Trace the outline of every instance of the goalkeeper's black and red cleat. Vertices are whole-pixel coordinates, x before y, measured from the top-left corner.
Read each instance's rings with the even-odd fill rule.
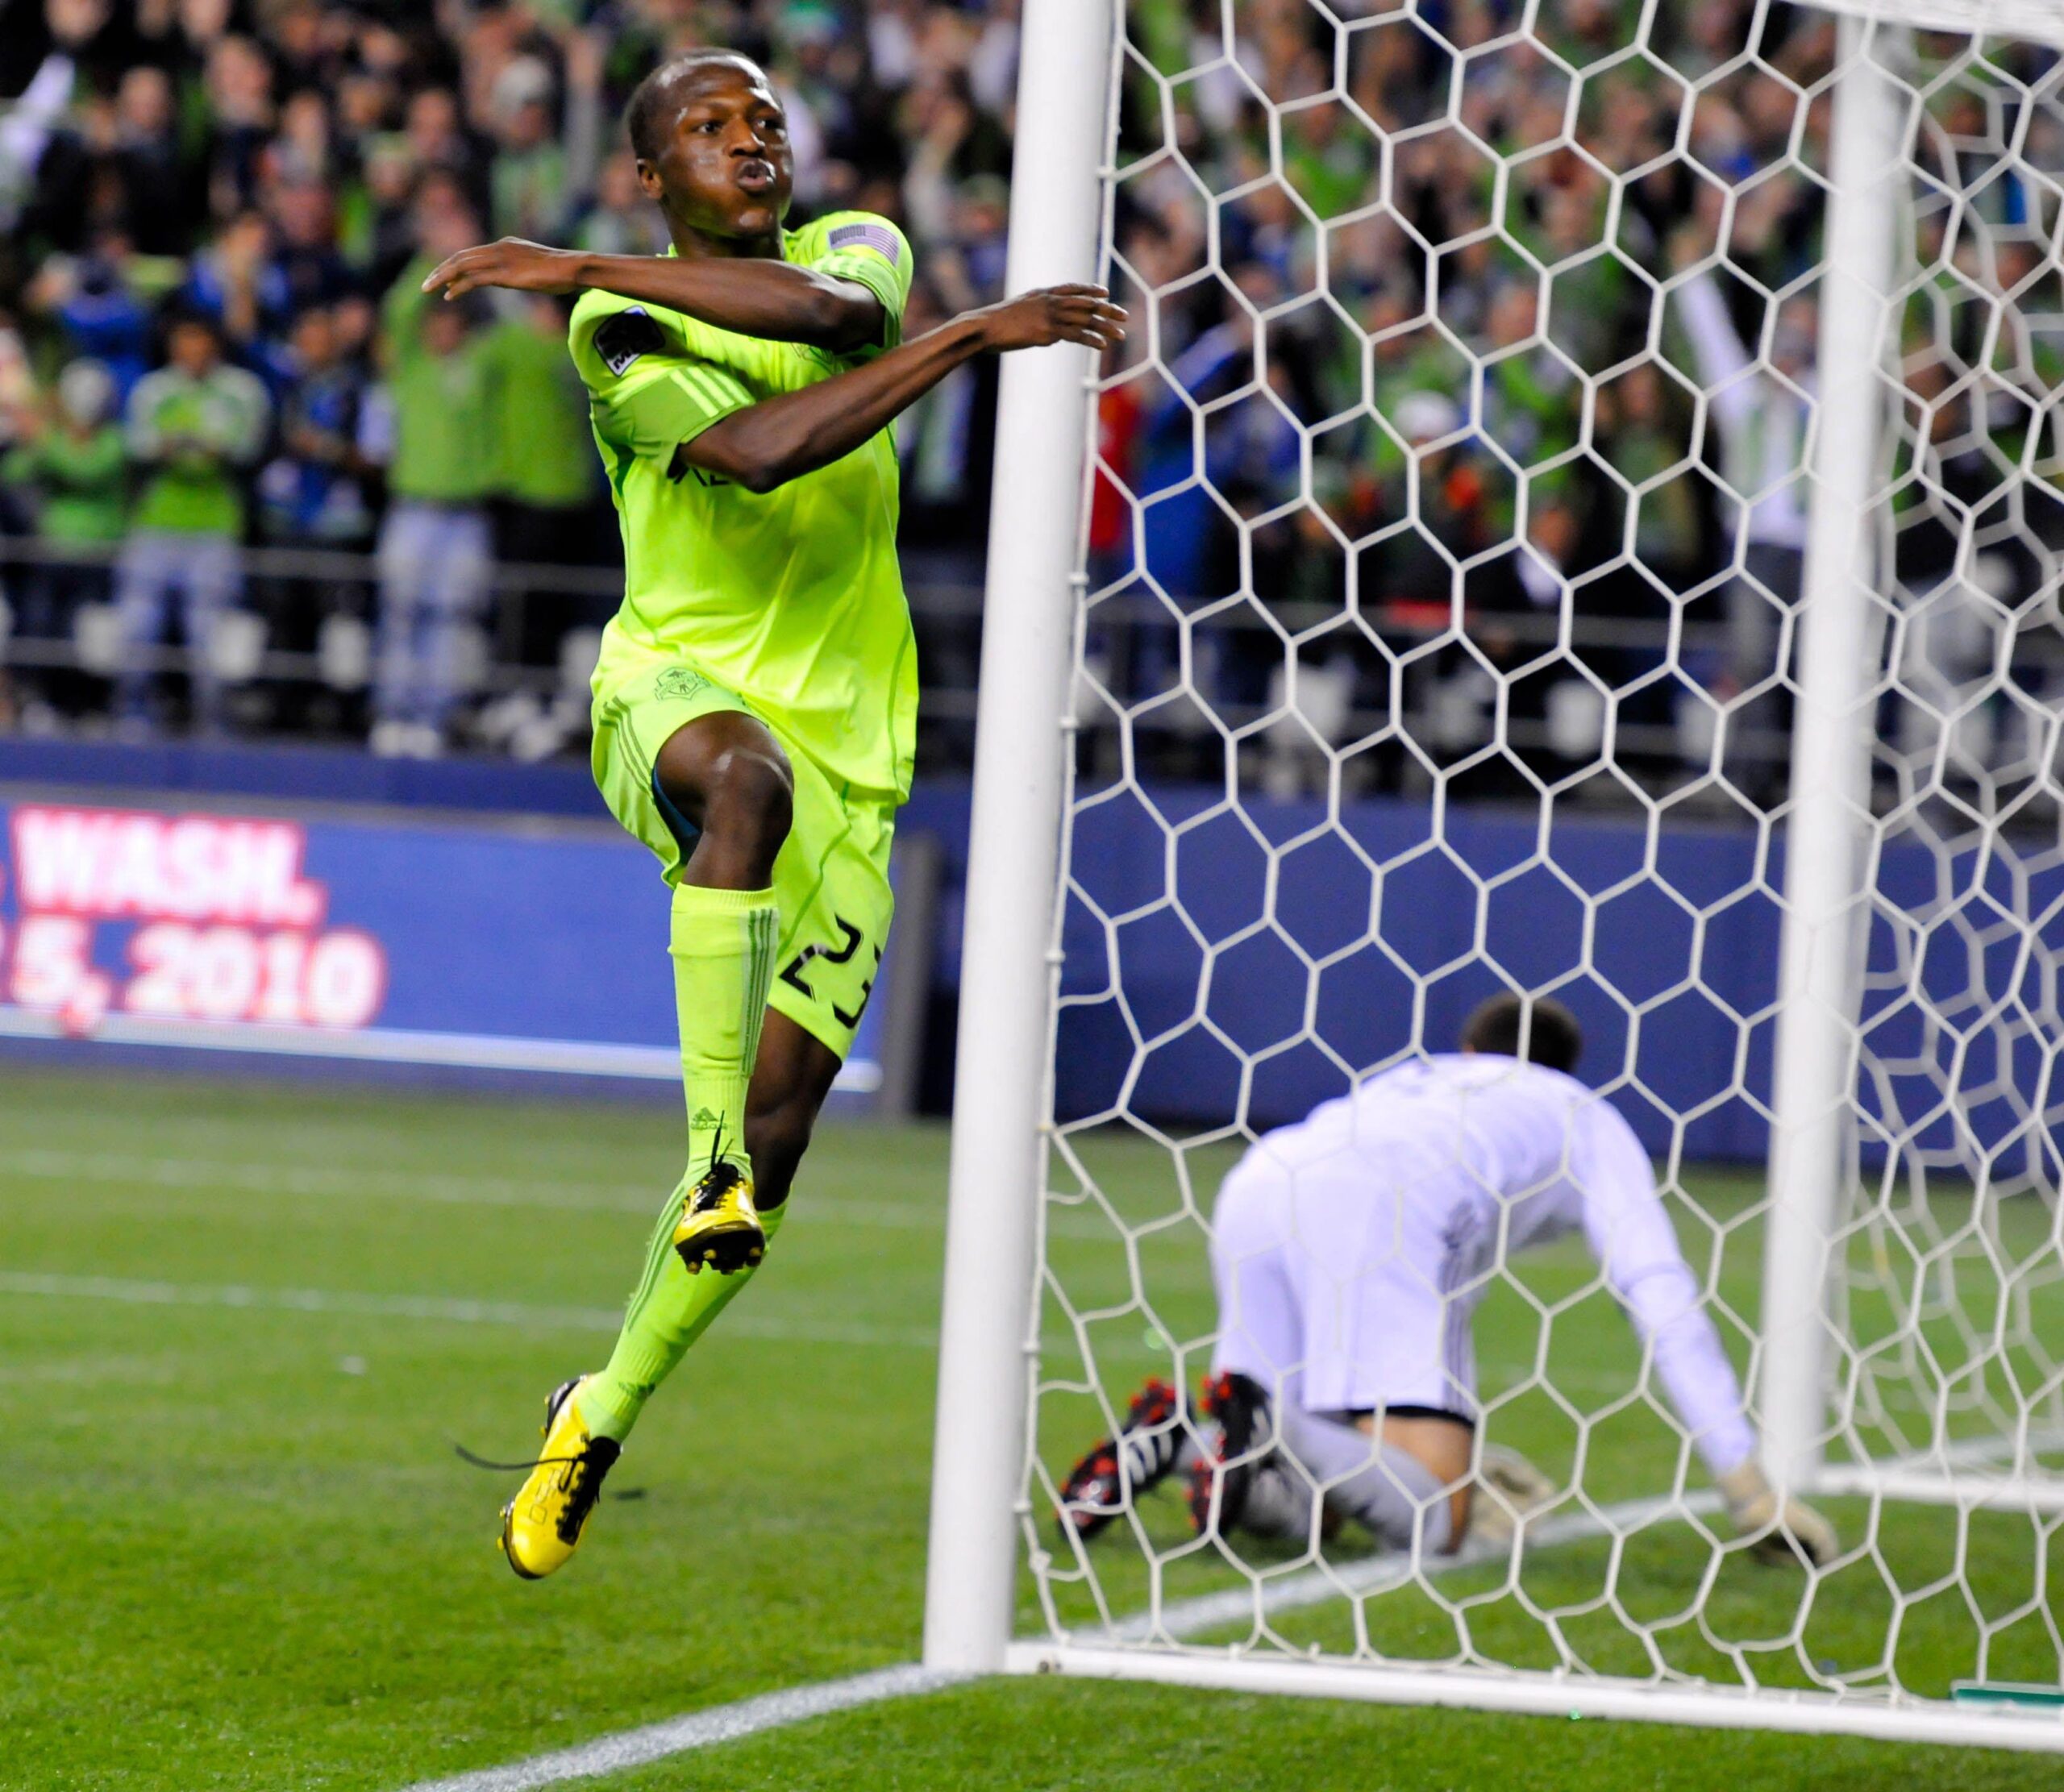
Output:
[[[1189,1470],[1188,1503],[1192,1526],[1200,1537],[1216,1530],[1221,1536],[1238,1528],[1258,1460],[1256,1435],[1266,1424],[1268,1399],[1259,1385],[1245,1375],[1227,1371],[1211,1378],[1204,1385],[1198,1407],[1203,1415],[1215,1422],[1219,1434],[1216,1447],[1206,1449]]]
[[[1176,1465],[1184,1436],[1177,1391],[1167,1382],[1153,1378],[1134,1396],[1117,1437],[1100,1440],[1076,1465],[1063,1483],[1058,1514],[1064,1537],[1070,1530],[1085,1540],[1123,1513],[1128,1491],[1134,1496],[1159,1484]]]

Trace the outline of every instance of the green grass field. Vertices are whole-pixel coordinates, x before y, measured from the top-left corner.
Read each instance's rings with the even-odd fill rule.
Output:
[[[173,1080],[86,1080],[10,1069],[0,1083],[0,1409],[10,1446],[0,1538],[0,1788],[393,1789],[756,1694],[913,1659],[918,1649],[946,1142],[943,1129],[826,1131],[775,1260],[649,1412],[577,1561],[555,1582],[519,1584],[493,1548],[495,1512],[512,1478],[468,1469],[450,1444],[513,1457],[530,1447],[543,1394],[601,1354],[676,1154],[676,1121],[666,1110]],[[1062,1680],[984,1682],[797,1725],[590,1784],[659,1788],[2028,1788],[2060,1777],[2046,1758],[1629,1724],[1575,1723]],[[1529,1566],[1525,1598],[1459,1576],[1443,1591],[1310,1607],[1281,1627],[1290,1642],[1351,1644],[1354,1625],[1394,1653],[1447,1653],[1459,1610],[1484,1654],[1540,1665],[1551,1634],[1600,1667],[1626,1666],[1626,1632],[1596,1608],[1605,1551],[1593,1544]],[[1055,1228],[1055,1258],[1115,1393],[1153,1359],[1108,1220],[1072,1209]],[[1781,1630],[1796,1577],[1728,1572],[1714,1592],[1715,1632],[1668,1628],[1678,1665],[1725,1664],[1712,1642]],[[1573,1304],[1557,1322],[1549,1366],[1594,1411],[1613,1404],[1617,1316]],[[1208,1325],[1205,1276],[1192,1228],[1142,1248],[1158,1329],[1187,1339]],[[1947,1597],[1914,1603],[1897,1665],[1917,1685],[1962,1670],[1975,1622]],[[1825,1611],[1809,1649],[1856,1670],[1883,1648],[1882,1615],[1861,1579]],[[1655,1619],[1681,1609],[1700,1565],[1658,1531],[1618,1583]],[[1130,1224],[1170,1212],[1163,1158],[1113,1141],[1097,1172]],[[1972,1531],[1969,1583],[2003,1615],[2056,1540],[2033,1548]],[[1596,1428],[1596,1475],[1635,1482],[1655,1467],[1659,1422],[1633,1404]],[[1232,1582],[1224,1564],[1187,1561],[1176,1507],[1157,1497],[1147,1521],[1176,1597]],[[1526,1362],[1529,1308],[1504,1295],[1479,1333],[1487,1383]],[[1549,1465],[1566,1468],[1576,1428],[1529,1394],[1503,1420]],[[1940,1528],[1924,1526],[1877,1553],[1910,1593],[1940,1570]],[[1115,1610],[1144,1602],[1138,1551],[1119,1537],[1096,1564]],[[1999,1632],[2000,1675],[2041,1667],[2040,1622]],[[1574,1295],[1586,1279],[1580,1256],[1548,1254],[1529,1274],[1540,1289]],[[1089,1403],[1055,1386],[1046,1432],[1064,1454]],[[1047,1374],[1057,1385],[1087,1375],[1055,1308]]]

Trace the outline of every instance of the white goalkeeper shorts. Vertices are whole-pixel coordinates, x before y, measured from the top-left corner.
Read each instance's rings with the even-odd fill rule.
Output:
[[[1475,1372],[1470,1330],[1488,1230],[1482,1210],[1451,1165],[1408,1150],[1389,1154],[1380,1172],[1360,1153],[1288,1166],[1263,1143],[1250,1150],[1222,1184],[1213,1214],[1211,1252],[1220,1322],[1213,1370],[1246,1374],[1280,1402],[1321,1413],[1412,1406],[1475,1419]]]

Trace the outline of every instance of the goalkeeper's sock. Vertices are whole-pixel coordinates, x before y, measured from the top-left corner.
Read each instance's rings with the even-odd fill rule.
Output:
[[[780,915],[772,889],[741,892],[682,885],[673,892],[670,938],[689,1127],[689,1178],[700,1175],[719,1154],[751,1173],[744,1139],[746,1099],[772,980]]]
[[[691,1275],[672,1247],[673,1231],[686,1179],[664,1208],[648,1249],[644,1274],[630,1303],[617,1343],[605,1367],[582,1382],[577,1395],[580,1413],[593,1434],[621,1443],[627,1436],[647,1401],[726,1305],[739,1294],[756,1271],[750,1266],[722,1275],[712,1271]],[[770,1249],[783,1223],[788,1207],[785,1203],[759,1215]]]

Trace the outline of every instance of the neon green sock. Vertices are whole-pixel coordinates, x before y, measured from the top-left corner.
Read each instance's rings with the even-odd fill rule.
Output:
[[[647,1400],[718,1315],[756,1272],[750,1266],[725,1275],[708,1269],[692,1276],[672,1248],[672,1237],[687,1178],[664,1209],[650,1243],[644,1274],[630,1303],[622,1328],[606,1367],[583,1384],[579,1398],[580,1412],[594,1433],[621,1441],[627,1436]],[[786,1216],[786,1202],[760,1215],[770,1249]]]
[[[673,965],[689,1128],[689,1176],[697,1176],[718,1153],[751,1172],[744,1133],[747,1092],[758,1046],[776,957],[779,915],[772,890],[738,892],[682,885],[673,891],[669,950]]]
[[[748,1267],[724,1276],[711,1270],[691,1276],[671,1245],[685,1193],[719,1154],[751,1174],[744,1131],[747,1096],[765,1010],[778,937],[778,911],[772,889],[739,892],[682,884],[673,891],[669,950],[673,964],[689,1130],[688,1169],[663,1210],[648,1246],[645,1266],[608,1366],[583,1387],[579,1403],[582,1416],[597,1434],[622,1441],[648,1398],[754,1272]],[[770,1247],[785,1213],[785,1205],[760,1215]]]

